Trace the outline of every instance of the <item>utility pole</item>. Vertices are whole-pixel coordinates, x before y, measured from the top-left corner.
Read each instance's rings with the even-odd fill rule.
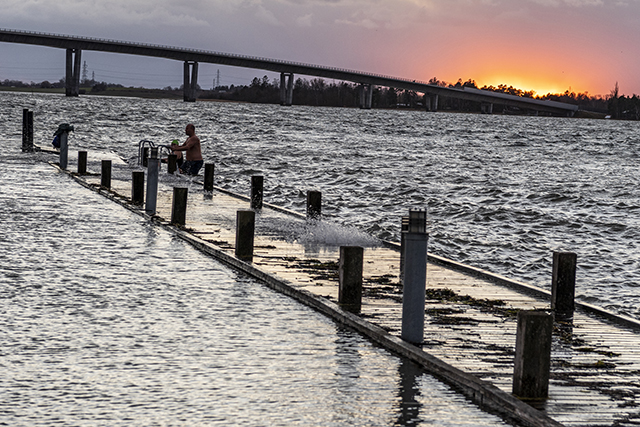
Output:
[[[88,77],[88,67],[86,61],[83,62],[82,75],[82,83],[85,84],[87,83]]]
[[[220,85],[220,71],[218,68],[217,72],[216,83],[216,87],[219,87]]]

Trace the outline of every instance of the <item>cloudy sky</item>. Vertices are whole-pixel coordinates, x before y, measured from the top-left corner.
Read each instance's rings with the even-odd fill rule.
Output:
[[[571,91],[607,95],[618,81],[621,92],[628,95],[640,93],[640,0],[1,0],[0,28],[36,31],[194,48],[332,66],[426,81],[433,77],[449,82],[473,79],[480,85],[504,83],[539,93]],[[92,52],[82,52],[89,71],[97,80],[149,87],[179,86],[182,82],[182,64],[176,61]],[[64,74],[65,56],[63,50],[15,44],[0,43],[0,79],[17,79],[26,81],[59,80]],[[210,88],[220,71],[220,84],[247,84],[253,76],[276,76],[261,71],[201,64],[198,83],[204,88]]]

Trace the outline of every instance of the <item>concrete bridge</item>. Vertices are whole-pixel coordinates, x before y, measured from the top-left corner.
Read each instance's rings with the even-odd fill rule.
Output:
[[[518,108],[527,111],[559,115],[572,116],[579,106],[553,101],[545,101],[482,90],[466,88],[462,89],[443,87],[419,81],[344,69],[279,60],[199,50],[111,40],[4,29],[0,29],[0,42],[28,44],[66,49],[66,71],[65,76],[67,96],[78,96],[79,92],[81,61],[81,51],[87,50],[173,59],[184,62],[184,101],[195,102],[199,63],[210,63],[263,70],[280,73],[281,105],[292,105],[294,74],[319,77],[352,82],[359,85],[360,101],[360,108],[371,108],[374,86],[390,87],[403,90],[409,90],[424,94],[425,106],[428,111],[437,111],[439,96],[472,101],[481,103],[483,112],[491,113],[495,104]]]

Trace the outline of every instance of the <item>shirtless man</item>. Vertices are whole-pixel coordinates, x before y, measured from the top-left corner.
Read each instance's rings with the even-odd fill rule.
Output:
[[[186,127],[185,132],[188,136],[187,140],[183,144],[178,146],[172,145],[170,147],[172,151],[185,151],[186,159],[180,168],[180,172],[190,175],[197,175],[203,164],[203,160],[201,152],[201,146],[199,138],[195,134],[195,126],[189,123]]]

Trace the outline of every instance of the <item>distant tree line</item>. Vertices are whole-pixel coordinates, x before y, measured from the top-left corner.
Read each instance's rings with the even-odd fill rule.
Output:
[[[578,93],[568,90],[561,94],[536,95],[534,91],[526,91],[510,86],[504,85],[479,87],[474,80],[459,80],[455,83],[447,83],[434,77],[428,83],[451,88],[461,88],[468,87],[536,99],[557,101],[577,105],[581,110],[605,114],[614,119],[640,120],[640,99],[639,95],[628,96],[620,95],[617,81],[609,96],[593,96],[587,93]],[[359,106],[359,90],[357,84],[346,82],[326,81],[321,78],[306,79],[297,78],[294,83],[294,104],[318,106],[355,107]],[[199,98],[258,103],[280,103],[280,79],[270,80],[265,76],[261,78],[256,77],[247,85],[218,86],[211,90],[203,90],[198,86]],[[372,102],[373,108],[392,108],[425,109],[424,96],[414,91],[383,87],[374,87]],[[481,104],[477,102],[439,96],[438,111],[481,112]],[[98,93],[113,89],[122,89],[123,85],[96,81],[93,77],[89,80],[86,68],[84,68],[81,93]],[[6,79],[0,82],[0,86],[21,88],[44,89],[65,88],[65,78],[55,82],[27,83],[20,81]],[[493,108],[494,113],[516,114],[525,112],[496,104]],[[182,86],[174,88],[168,86],[161,90],[174,97],[182,97]]]
[[[428,83],[444,87],[459,88],[468,87],[535,99],[555,101],[578,105],[581,110],[605,114],[617,119],[640,120],[640,98],[637,94],[629,97],[620,95],[617,84],[608,96],[591,95],[587,92],[578,93],[568,90],[560,94],[536,95],[534,91],[526,91],[502,84],[496,87],[492,85],[480,87],[471,79],[464,81],[460,79],[455,83],[447,83],[434,77]],[[294,104],[324,106],[355,107],[359,105],[358,85],[346,82],[328,82],[320,78],[309,80],[298,78],[294,84]],[[199,98],[260,103],[280,103],[280,82],[277,78],[271,81],[266,75],[262,79],[255,77],[249,85],[221,86],[200,93]],[[420,109],[425,108],[423,96],[413,91],[382,87],[375,87],[372,102],[373,108],[397,108]],[[481,106],[479,102],[444,97],[440,96],[438,102],[438,110],[446,111],[481,112]],[[493,109],[493,113],[519,113],[516,109],[495,104]]]
[[[46,80],[39,83],[34,82],[26,83],[21,81],[5,79],[4,81],[0,81],[0,86],[9,87],[20,88],[43,89],[58,89],[65,88],[65,78],[62,78],[58,81],[53,83]],[[86,89],[82,89],[82,93],[86,93],[87,86],[91,92],[102,92],[107,90],[107,88],[123,88],[123,85],[103,82],[98,82],[94,80],[83,80],[81,83],[81,88],[83,85]]]
[[[57,82],[52,83],[46,80],[42,82],[38,83],[33,82],[27,83],[17,80],[13,80],[5,79],[4,81],[0,81],[0,86],[8,87],[21,88],[47,89],[58,88],[65,88],[65,80],[63,79]]]

